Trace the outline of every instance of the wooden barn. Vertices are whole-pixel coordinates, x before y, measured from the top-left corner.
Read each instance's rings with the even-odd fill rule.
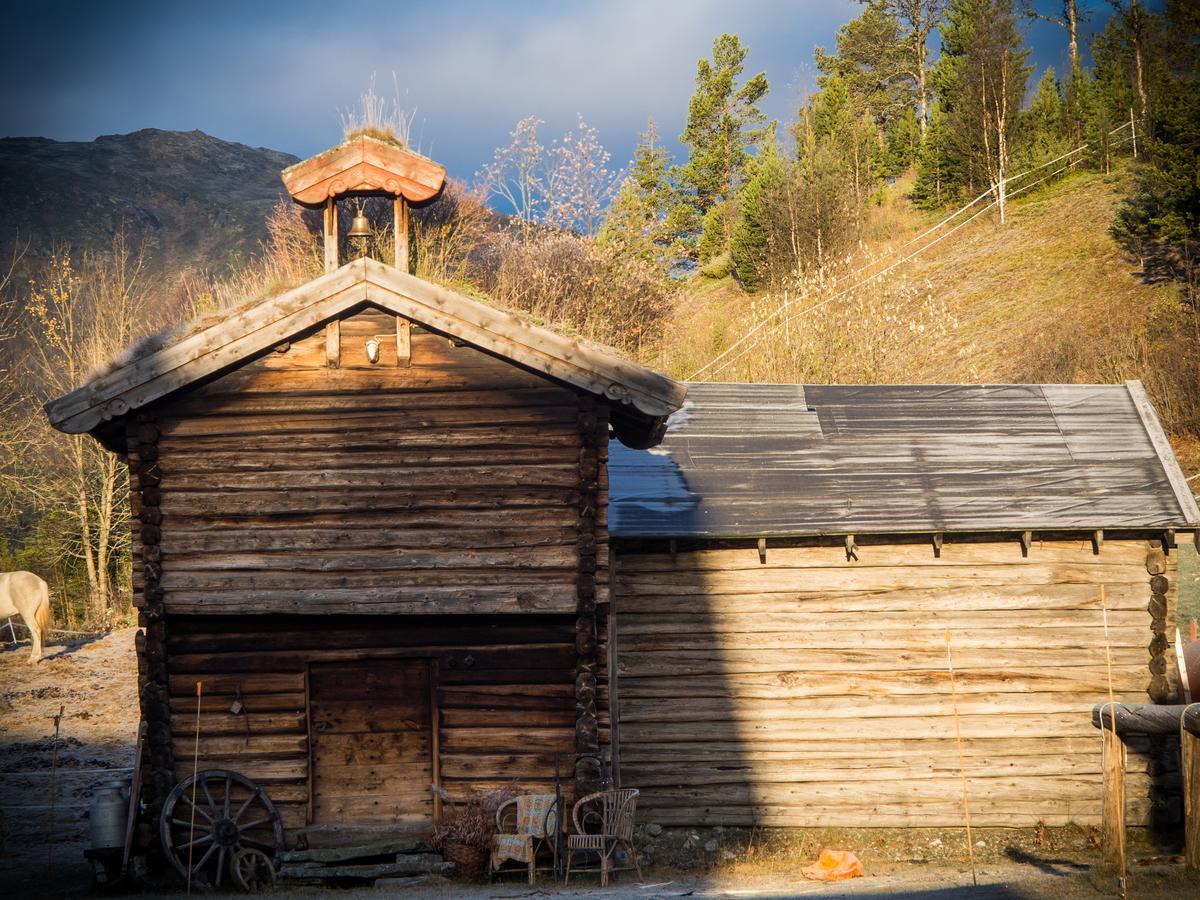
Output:
[[[962,736],[972,818],[979,825],[1099,823],[1101,810],[1101,756],[1087,705],[1109,698],[1109,652],[1115,698],[1135,702],[1175,702],[1175,530],[1196,528],[1200,514],[1141,384],[1119,385],[892,386],[693,384],[659,447],[641,451],[612,446],[610,531],[615,551],[612,628],[614,736],[623,779],[641,788],[644,816],[661,824],[930,826],[962,823],[962,800],[955,716]],[[1149,745],[1144,738],[1130,746],[1129,823],[1167,822],[1178,813],[1177,745]]]
[[[236,770],[267,789],[290,832],[308,825],[379,824],[421,831],[438,811],[434,785],[460,798],[466,785],[551,784],[557,759],[568,786],[595,787],[608,730],[606,695],[608,569],[606,458],[610,432],[634,447],[653,444],[685,394],[682,385],[606,351],[540,327],[366,257],[339,265],[337,199],[385,195],[395,200],[398,260],[406,260],[407,203],[428,200],[441,187],[443,169],[415,154],[370,138],[359,138],[285,171],[284,182],[297,201],[325,208],[327,273],[303,286],[195,329],[133,350],[116,368],[47,407],[56,428],[90,433],[129,461],[133,494],[135,595],[145,636],[139,648],[142,705],[149,728],[145,758],[150,808],[193,767],[197,681],[202,683],[198,766]]]
[[[437,196],[445,172],[418,154],[363,136],[284,171],[284,183],[298,203],[325,209],[326,274],[284,294],[132,350],[106,373],[46,407],[57,429],[91,434],[130,463],[132,494],[147,799],[152,809],[193,766],[234,769],[265,787],[281,812],[290,841],[303,829],[354,824],[424,831],[439,813],[438,788],[455,798],[472,786],[550,784],[557,764],[575,792],[595,786],[605,751],[621,784],[642,789],[643,819],[667,825],[955,825],[960,801],[953,704],[957,702],[973,809],[979,824],[1096,822],[1100,806],[1099,752],[1089,708],[1108,694],[1107,651],[1118,701],[1173,699],[1167,640],[1174,632],[1174,535],[1200,526],[1200,515],[1140,385],[871,387],[684,384],[408,273],[407,208]],[[341,264],[337,201],[366,195],[394,200],[397,267],[364,257]],[[1157,778],[1163,753],[1144,745],[1129,777],[1132,823],[1170,802]]]

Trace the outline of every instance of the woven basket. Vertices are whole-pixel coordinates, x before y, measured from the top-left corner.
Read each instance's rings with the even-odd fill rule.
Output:
[[[480,879],[484,873],[488,855],[486,851],[477,847],[457,842],[447,842],[442,851],[442,856],[448,861],[455,865],[456,873],[460,878],[474,880]]]

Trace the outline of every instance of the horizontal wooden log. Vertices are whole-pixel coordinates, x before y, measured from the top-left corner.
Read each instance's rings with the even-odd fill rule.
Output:
[[[875,728],[887,731],[890,739],[954,735],[955,720],[952,714],[928,721],[918,717],[899,717],[888,715],[886,709],[863,711],[878,713],[857,718],[829,719],[789,719],[781,721],[766,719],[683,721],[666,723],[659,721],[621,721],[621,744],[644,742],[739,741],[749,745],[759,738],[770,741],[850,738]],[[1085,713],[1081,711],[1075,721],[1060,713],[1039,713],[1005,716],[1002,721],[990,714],[959,716],[958,722],[964,739],[984,737],[995,733],[995,728],[1003,728],[1005,734],[1020,737],[1082,736],[1094,733]]]
[[[1063,759],[1047,756],[979,759],[960,768],[955,757],[947,756],[935,762],[900,761],[897,765],[854,766],[844,767],[833,762],[809,761],[793,763],[748,764],[731,757],[726,764],[710,766],[689,766],[685,773],[669,764],[639,765],[622,758],[622,779],[643,789],[684,785],[697,786],[751,784],[862,783],[867,784],[882,781],[901,783],[913,779],[940,779],[957,778],[965,771],[970,783],[992,779],[1011,779],[1015,776],[1053,780],[1083,776],[1102,777],[1100,761],[1087,761],[1084,757]],[[1136,772],[1136,766],[1127,771]]]
[[[643,637],[683,635],[745,635],[747,640],[757,641],[763,637],[819,632],[852,633],[857,637],[859,630],[881,633],[922,628],[942,634],[949,627],[953,636],[988,631],[993,633],[1012,630],[1013,614],[1012,610],[954,610],[851,612],[809,610],[804,602],[785,612],[742,613],[730,611],[709,611],[700,606],[690,613],[639,613],[623,610],[619,625],[622,644]],[[1098,629],[1103,636],[1104,620],[1097,609],[1038,609],[1021,612],[1021,629]],[[1108,627],[1147,630],[1148,617],[1144,606],[1139,609],[1109,610]],[[1047,641],[1053,640],[1053,634],[1046,634]]]
[[[1110,566],[1129,567],[1145,572],[1146,543],[1142,541],[1107,541],[1097,556],[1089,538],[1073,541],[1036,541],[1027,557],[1022,555],[1019,542],[945,542],[939,557],[934,556],[930,545],[889,543],[875,546],[859,540],[859,559],[847,561],[843,546],[797,547],[768,547],[766,564],[761,562],[757,548],[697,550],[668,554],[627,553],[621,556],[621,570],[631,577],[660,572],[701,573],[736,571],[757,573],[763,570],[825,568],[859,571],[866,568],[885,567],[939,568],[997,563],[1022,567],[1052,563],[1084,564],[1106,574]]]
[[[265,415],[280,414],[291,416],[300,413],[337,413],[353,411],[381,412],[398,411],[475,410],[474,420],[491,416],[493,412],[507,408],[527,408],[550,407],[564,412],[575,402],[573,393],[542,381],[541,385],[503,390],[488,390],[477,385],[457,390],[406,390],[381,384],[377,378],[372,388],[369,381],[356,380],[356,389],[332,387],[323,379],[300,376],[270,392],[248,389],[218,393],[211,391],[195,394],[171,405],[171,418],[179,420],[196,417]],[[571,416],[561,411],[564,428],[571,425]],[[168,437],[183,433],[177,428],[168,432]]]
[[[844,697],[815,698],[801,704],[789,699],[759,699],[750,704],[738,705],[726,700],[682,695],[666,703],[657,698],[645,700],[632,699],[623,693],[620,702],[621,723],[650,722],[701,722],[726,718],[741,722],[773,722],[781,724],[809,720],[851,720],[859,722],[880,718],[908,717],[925,720],[931,728],[936,717],[953,716],[955,708],[961,716],[986,715],[997,717],[997,728],[1004,728],[1008,718],[1032,715],[1081,715],[1088,705],[1077,693],[1035,693],[964,694],[954,702],[946,682],[944,691],[936,694],[912,695],[884,704],[847,703]]]
[[[227,704],[237,692],[244,692],[250,695],[283,692],[304,692],[304,672],[289,673],[237,674],[232,675],[208,674],[203,677],[203,695],[219,694],[228,696],[219,702]],[[192,698],[194,712],[195,683],[201,678],[196,675],[173,673],[169,676],[169,689],[172,697]]]
[[[516,571],[549,569],[564,570],[576,565],[577,555],[573,544],[496,550],[466,549],[354,550],[306,551],[298,549],[263,552],[222,553],[212,551],[178,556],[169,551],[165,554],[167,572],[173,575],[185,573],[268,573],[276,570],[297,573],[318,573],[371,574],[411,570],[447,572],[464,570],[497,570]]]
[[[624,574],[619,574],[617,587],[618,609],[634,614],[695,614],[702,612],[715,615],[786,614],[795,612],[880,614],[890,612],[919,614],[952,610],[962,614],[977,610],[1010,613],[1019,610],[1085,610],[1101,616],[1095,585],[1087,582],[1032,585],[1023,583],[943,585],[935,589],[905,585],[890,590],[885,588],[877,590],[852,582],[837,590],[811,588],[807,579],[793,578],[789,589],[771,592],[754,588],[734,589],[721,593],[698,589],[690,593],[642,592],[634,601],[625,591]],[[1144,610],[1152,595],[1145,581],[1107,586],[1109,610]]]
[[[373,620],[374,628],[339,627],[332,616],[320,621],[300,620],[311,627],[283,629],[275,628],[278,618],[242,617],[204,617],[200,628],[175,618],[166,644],[171,653],[224,653],[235,654],[258,651],[312,650],[317,658],[326,651],[390,647],[455,647],[469,650],[477,646],[500,645],[514,648],[524,644],[571,644],[574,638],[573,623],[564,617],[523,616],[516,619],[464,617],[450,625],[444,617],[407,619],[401,624],[386,618]],[[256,690],[261,691],[260,682],[254,682]]]
[[[1129,703],[1119,702],[1112,706],[1108,703],[1096,703],[1091,710],[1091,722],[1095,728],[1114,729],[1114,719],[1113,712],[1115,708],[1115,729],[1118,734],[1134,733],[1153,734],[1178,734],[1182,715],[1187,706],[1181,705],[1157,705],[1146,703]]]
[[[364,525],[350,522],[339,528],[310,527],[305,523],[286,522],[260,523],[253,526],[185,529],[180,522],[174,522],[163,545],[163,554],[174,562],[190,555],[204,556],[252,549],[257,552],[347,551],[381,549],[396,551],[424,550],[431,553],[444,549],[497,550],[565,545],[574,547],[578,531],[573,525],[515,528],[477,528],[477,519],[459,527],[446,527],[450,524],[428,518],[422,527],[389,527],[375,523]]]
[[[628,675],[622,678],[620,692],[625,699],[673,699],[679,696],[718,698],[740,705],[762,699],[785,699],[797,702],[825,698],[859,703],[865,697],[870,702],[930,693],[948,688],[948,674],[944,668],[925,671],[862,671],[812,672],[801,669],[774,673],[685,675],[671,680]],[[1051,692],[1102,695],[1108,690],[1108,670],[1102,663],[1089,667],[1050,668],[1028,671],[1015,671],[1007,669],[975,670],[956,673],[956,688],[959,694],[1010,693],[1018,694]],[[1120,686],[1143,686],[1146,668],[1144,663],[1113,667],[1113,683]]]
[[[161,421],[163,432],[160,448],[165,453],[180,440],[197,436],[220,435],[235,437],[242,435],[320,433],[329,431],[366,430],[413,431],[428,428],[470,427],[480,421],[479,409],[359,409],[344,411],[331,404],[331,408],[319,412],[309,412],[286,415],[225,415],[209,417],[165,418]],[[510,406],[490,408],[487,415],[489,426],[535,424],[544,428],[568,428],[574,412],[570,407],[534,407]]]
[[[948,772],[939,777],[870,782],[869,789],[850,781],[801,781],[782,783],[753,783],[655,787],[644,792],[647,804],[712,805],[773,805],[802,806],[806,804],[829,805],[842,801],[851,807],[866,807],[911,804],[915,807],[925,803],[958,804],[960,817],[962,784],[960,777]],[[1008,776],[967,780],[967,792],[973,801],[972,808],[1005,803],[1024,804],[1039,803],[1044,808],[1076,802],[1098,808],[1102,792],[1102,776],[1098,774],[1052,778]],[[1127,788],[1131,796],[1148,796],[1150,776],[1131,773],[1127,779]]]
[[[751,645],[764,651],[857,650],[899,651],[917,653],[940,651],[945,656],[946,628],[913,622],[909,629],[874,630],[869,627],[861,631],[829,629],[806,631],[797,629],[748,633],[708,633],[698,630],[649,634],[620,634],[622,652],[639,653],[662,651],[705,652],[718,661],[730,644]],[[1105,632],[1101,623],[1095,627],[989,628],[984,627],[952,631],[951,643],[955,653],[982,650],[1039,650],[1049,657],[1051,651],[1078,650],[1094,652],[1096,660],[1101,659]],[[1112,648],[1145,648],[1148,630],[1144,622],[1116,627],[1111,624],[1107,632]]]
[[[709,650],[635,652],[622,650],[618,659],[618,669],[622,677],[634,672],[635,677],[701,675],[711,674],[714,669],[731,674],[747,673],[816,672],[862,671],[873,666],[884,672],[933,671],[945,663],[944,643],[940,652],[932,649],[915,651],[904,649],[887,653],[874,651],[827,648],[806,649],[802,661],[794,651],[778,650],[726,649],[717,657]],[[954,653],[955,671],[993,670],[998,666],[1028,670],[1047,664],[1046,648],[980,649]],[[1086,649],[1056,649],[1052,660],[1057,666],[1094,668],[1103,654],[1102,648],[1091,647]],[[1144,647],[1113,647],[1114,663],[1123,667],[1146,663],[1148,655]],[[1095,698],[1083,698],[1084,705]]]
[[[172,666],[181,674],[200,676],[210,672],[216,674],[302,672],[310,662],[341,662],[374,659],[407,658],[436,658],[442,660],[442,669],[451,670],[461,667],[468,669],[483,668],[504,669],[510,666],[562,671],[569,670],[572,662],[572,649],[558,644],[545,645],[528,644],[505,648],[496,646],[466,650],[458,646],[388,647],[336,650],[319,653],[311,651],[276,651],[264,650],[255,654],[207,653],[173,655]]]
[[[231,714],[228,710],[222,712],[202,713],[199,717],[199,729],[202,737],[233,735],[244,736],[248,742],[264,735],[283,734],[305,734],[305,717],[302,705],[299,710],[291,712]],[[190,731],[194,732],[197,726],[197,718],[194,712],[190,715],[183,713],[170,717],[173,734],[184,734]]]
[[[651,772],[676,766],[678,784],[682,765],[687,772],[719,769],[733,772],[751,769],[756,780],[780,780],[778,773],[801,767],[836,769],[852,780],[857,769],[909,767],[913,772],[958,771],[960,744],[952,736],[901,738],[868,753],[862,736],[818,739],[800,743],[789,741],[713,741],[691,744],[621,740],[622,767]],[[961,742],[962,757],[968,766],[999,773],[1014,765],[1030,767],[1031,773],[1049,767],[1065,765],[1082,767],[1086,771],[1099,771],[1094,732],[1087,735],[1022,738],[972,738]],[[1152,763],[1145,744],[1139,749],[1129,746],[1129,771],[1149,771]]]
[[[187,490],[178,485],[164,491],[161,510],[166,517],[214,514],[228,518],[254,518],[291,513],[363,513],[453,509],[489,510],[502,509],[514,516],[519,508],[528,514],[529,510],[566,505],[578,505],[579,493],[568,488],[524,486],[510,489],[482,487],[461,492],[436,488],[409,488],[383,492],[369,488],[341,488],[329,491],[284,491],[260,490],[216,491],[200,489]]]
[[[721,804],[666,807],[641,797],[638,817],[666,826],[702,827],[720,825],[727,827],[855,827],[924,828],[937,827],[960,828],[962,824],[962,804],[875,804],[852,807],[843,802],[807,804],[793,807],[764,805],[758,806]],[[1044,803],[1010,801],[972,805],[972,822],[975,827],[1057,827],[1071,825],[1096,826],[1100,821],[1100,804],[1075,801],[1049,810]],[[1149,813],[1150,801],[1131,799],[1127,801],[1128,820],[1132,822],[1145,822]]]
[[[395,614],[418,615],[440,614],[471,615],[505,613],[571,613],[576,608],[573,585],[543,584],[521,587],[470,586],[384,588],[380,587],[268,589],[253,589],[252,614],[300,614],[353,613],[375,615]],[[203,590],[173,588],[165,604],[170,613],[185,615],[236,614],[247,612],[247,589]]]
[[[163,467],[167,486],[163,493],[165,509],[173,508],[170,501],[193,484],[206,492],[217,490],[232,492],[288,490],[301,483],[306,491],[326,492],[345,489],[430,490],[441,488],[464,493],[469,485],[490,491],[531,486],[542,488],[571,489],[578,483],[578,466],[567,462],[554,464],[543,461],[497,466],[443,464],[429,468],[382,464],[349,466],[344,461],[326,459],[320,468],[303,470],[272,466],[250,471],[229,470],[194,472],[174,472],[167,462]]]
[[[920,587],[942,590],[1018,584],[1024,587],[1070,583],[1096,585],[1097,573],[1094,567],[1080,563],[1043,563],[1035,559],[1024,565],[981,563],[974,566],[868,567],[857,569],[815,567],[804,571],[802,581],[793,570],[764,567],[755,572],[723,571],[709,572],[700,577],[692,573],[667,571],[633,575],[627,574],[623,564],[618,571],[618,582],[622,595],[630,598],[676,594],[702,596],[712,594],[749,594],[796,591],[801,587],[808,592],[853,591],[885,592]],[[1105,583],[1145,586],[1146,574],[1132,566],[1114,566],[1104,573]],[[1098,589],[1093,586],[1090,592],[1097,597]]]

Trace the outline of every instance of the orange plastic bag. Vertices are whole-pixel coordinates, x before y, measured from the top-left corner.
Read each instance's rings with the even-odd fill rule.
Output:
[[[839,850],[824,848],[820,851],[817,863],[812,866],[802,868],[801,873],[807,880],[832,881],[864,876],[864,869],[862,863],[852,851]]]

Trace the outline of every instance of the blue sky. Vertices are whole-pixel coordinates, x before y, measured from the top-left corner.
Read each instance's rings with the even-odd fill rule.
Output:
[[[634,0],[502,3],[464,0],[353,3],[193,0],[67,3],[44,0],[7,11],[8,38],[0,66],[0,135],[39,135],[62,140],[80,140],[147,127],[204,131],[217,137],[308,156],[340,140],[338,111],[352,106],[375,75],[378,92],[391,96],[394,72],[406,105],[417,110],[413,131],[424,151],[448,166],[452,176],[469,180],[520,118],[533,114],[545,120],[546,141],[571,127],[578,112],[596,127],[618,166],[628,160],[649,115],[672,142],[681,130],[698,57],[708,54],[715,34],[737,32],[750,49],[747,72],[765,71],[771,83],[767,114],[785,121],[814,80],[813,46],[832,47],[836,29],[861,9],[855,0]],[[1066,58],[1065,34],[1051,25],[1034,23],[1027,26],[1039,69]],[[1102,23],[1109,8],[1100,0],[1084,0],[1094,8],[1088,32]],[[1039,7],[1055,9],[1059,0],[1039,0]]]

